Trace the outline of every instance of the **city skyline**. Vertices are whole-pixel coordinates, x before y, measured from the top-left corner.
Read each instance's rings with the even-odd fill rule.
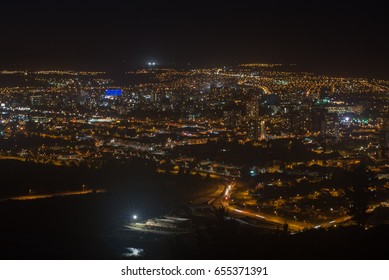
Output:
[[[369,247],[360,250],[359,240],[348,239],[352,236],[362,236],[367,244],[378,242],[386,235],[377,233],[378,228],[387,226],[389,198],[388,165],[389,155],[388,80],[360,78],[342,78],[288,70],[289,65],[252,63],[223,68],[164,68],[150,61],[145,67],[117,75],[108,72],[62,71],[0,71],[0,161],[2,173],[2,187],[0,191],[0,208],[8,215],[0,227],[13,245],[20,233],[35,236],[27,243],[38,258],[50,256],[80,258],[173,258],[183,255],[200,258],[205,250],[210,258],[225,257],[258,258],[265,249],[266,255],[276,258],[273,248],[290,239],[292,244],[280,250],[291,258],[302,258],[311,253],[308,247],[292,255],[286,253],[300,238],[311,241],[323,234],[324,246],[313,255],[317,258],[322,254],[327,258],[359,258]],[[69,250],[53,252],[48,245],[34,247],[37,243],[47,244],[48,240],[61,245],[65,241]],[[167,246],[175,248],[172,253],[153,246],[154,237]],[[256,241],[269,237],[273,241],[259,251]],[[29,250],[17,246],[16,256],[26,256]],[[1,252],[9,257],[15,249],[11,245]],[[342,236],[344,231],[349,232],[346,238],[331,239],[332,234]],[[225,241],[234,245],[233,249],[224,246]],[[347,243],[351,250],[339,250]],[[176,242],[177,235],[187,241]],[[31,226],[38,221],[39,227]]]
[[[0,258],[11,259],[242,259],[378,259],[388,250],[389,218],[389,58],[388,19],[384,6],[377,1],[361,4],[330,1],[305,2],[253,1],[226,2],[222,1],[71,1],[10,2],[2,5],[0,20],[2,27],[0,47],[0,235],[2,242]]]

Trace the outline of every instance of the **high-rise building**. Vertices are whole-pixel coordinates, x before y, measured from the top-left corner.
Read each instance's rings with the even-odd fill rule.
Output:
[[[260,131],[259,110],[259,99],[257,95],[255,95],[246,102],[246,117],[245,115],[246,123],[247,137],[251,140],[257,141],[260,137]]]
[[[287,122],[287,130],[293,134],[298,135],[303,135],[310,131],[311,127],[311,118],[309,109],[303,107],[298,109],[296,108],[291,108],[289,113],[286,115],[288,115]]]
[[[325,119],[326,109],[325,109],[317,107],[311,109],[311,131],[314,132],[322,132],[323,130],[323,126]]]
[[[259,99],[256,95],[246,102],[246,118],[249,119],[258,119],[259,115]]]
[[[321,134],[328,136],[338,136],[339,134],[339,119],[337,114],[335,113],[326,113],[322,122],[320,130]]]
[[[382,153],[382,157],[386,159],[389,159],[389,118],[384,118],[381,133],[381,143]]]
[[[34,95],[30,97],[30,100],[31,106],[39,106],[43,105],[43,96],[41,95]]]
[[[223,111],[223,117],[225,126],[231,128],[236,127],[241,125],[241,121],[242,117],[241,111],[238,109],[229,109],[231,110],[227,110]]]
[[[260,136],[260,124],[258,119],[252,119],[247,121],[247,137],[251,140],[255,140],[253,141],[259,140]]]
[[[266,131],[266,124],[265,120],[261,120],[260,123],[260,140],[265,140],[267,138]]]

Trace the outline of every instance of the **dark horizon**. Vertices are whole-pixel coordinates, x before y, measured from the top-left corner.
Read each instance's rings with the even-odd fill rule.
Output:
[[[254,62],[269,63],[298,64],[311,71],[348,76],[370,76],[380,78],[389,78],[389,60],[386,52],[389,47],[389,41],[385,34],[388,27],[388,20],[385,16],[385,10],[376,0],[367,4],[326,2],[308,3],[301,1],[290,3],[279,1],[253,3],[249,1],[241,1],[237,3],[194,1],[165,1],[161,3],[153,1],[134,1],[130,3],[122,1],[85,1],[81,3],[73,1],[61,1],[55,4],[48,1],[30,3],[19,2],[3,4],[0,22],[3,26],[2,43],[0,47],[0,68],[23,69],[81,69],[124,70],[144,65],[147,61],[152,60],[164,65],[220,66]]]

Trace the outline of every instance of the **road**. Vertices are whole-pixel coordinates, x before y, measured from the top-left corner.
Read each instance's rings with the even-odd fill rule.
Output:
[[[12,160],[25,161],[26,159],[22,157],[12,156],[4,155],[0,155],[0,160]]]
[[[231,212],[238,216],[247,216],[256,219],[277,224],[277,225],[279,225],[280,230],[286,221],[287,224],[290,231],[295,232],[310,227],[310,225],[306,223],[297,222],[289,219],[289,220],[282,217],[267,214],[263,213],[257,213],[249,211],[245,209],[239,209],[235,207],[229,205],[228,202],[223,202],[223,206]]]
[[[81,191],[76,191],[64,192],[49,194],[36,194],[20,196],[9,197],[1,199],[0,198],[0,202],[10,200],[20,200],[18,201],[27,200],[42,199],[56,197],[62,196],[66,196],[81,195],[90,194],[94,192],[94,190],[85,190]],[[96,191],[95,189],[95,193],[102,193],[106,191],[107,190],[101,189],[97,189]]]
[[[259,220],[264,221],[278,225],[278,228],[282,229],[282,227],[286,222],[290,231],[295,232],[301,231],[308,228],[328,228],[345,222],[351,219],[351,216],[343,216],[335,219],[331,221],[317,224],[306,222],[301,222],[271,214],[261,213],[256,212],[245,209],[238,208],[229,204],[228,200],[225,199],[225,196],[227,188],[219,195],[219,197],[212,202],[212,205],[216,207],[223,206],[228,210],[232,216],[239,218],[246,216],[252,218]],[[234,184],[232,184],[229,192],[233,192],[232,191]]]
[[[223,195],[225,188],[222,184],[218,184],[217,187],[216,191],[210,194],[205,195],[192,200],[191,203],[191,204],[196,205],[200,205],[204,204],[213,205],[216,199],[220,198]]]
[[[302,222],[275,215],[263,213],[260,213],[236,207],[229,204],[228,200],[225,199],[227,192],[228,187],[226,187],[219,183],[215,192],[206,196],[199,197],[191,203],[199,206],[201,204],[216,207],[216,208],[222,206],[229,210],[230,215],[237,218],[248,217],[272,224],[274,225],[266,228],[273,229],[277,228],[281,229],[285,222],[288,224],[288,227],[291,232],[296,232],[304,230],[310,228],[327,228],[339,225],[348,221],[352,218],[347,215],[339,217],[327,222],[318,223]],[[230,196],[232,190],[235,183],[231,182],[231,186],[228,191]],[[379,203],[371,206],[372,212],[375,208],[383,203]],[[385,203],[389,204],[389,200]]]
[[[305,223],[297,222],[293,220],[288,220],[282,217],[261,213],[257,213],[250,211],[246,209],[240,209],[236,207],[229,205],[229,201],[225,199],[227,193],[228,196],[230,192],[231,193],[234,186],[234,182],[229,185],[232,187],[225,187],[221,193],[219,190],[219,195],[212,203],[213,206],[218,207],[222,206],[229,210],[230,214],[235,217],[240,218],[245,216],[263,221],[274,224],[280,228],[287,222],[290,230],[293,231],[298,231],[311,226]]]

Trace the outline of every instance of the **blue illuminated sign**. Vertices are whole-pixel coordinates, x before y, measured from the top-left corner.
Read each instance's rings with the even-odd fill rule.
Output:
[[[108,96],[121,96],[122,94],[122,90],[120,89],[109,89],[105,90],[105,95]]]

